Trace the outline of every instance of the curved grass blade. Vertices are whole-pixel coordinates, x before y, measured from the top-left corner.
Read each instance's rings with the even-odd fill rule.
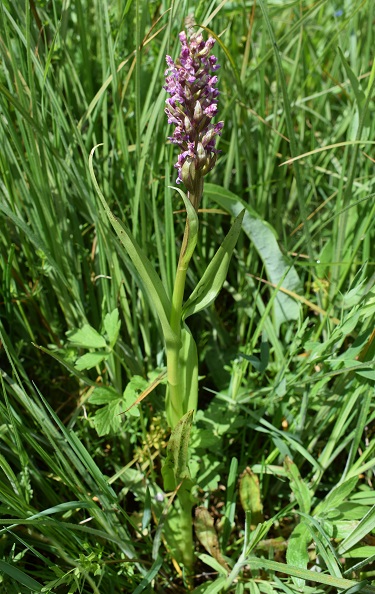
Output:
[[[108,205],[99,187],[93,168],[93,155],[98,145],[91,150],[89,160],[89,168],[92,181],[101,203],[113,228],[137,270],[141,281],[147,293],[151,304],[153,304],[162,327],[164,337],[167,343],[175,342],[175,336],[169,324],[171,305],[161,281],[148,259],[128,228],[119,222],[113,214]]]
[[[342,578],[338,578],[333,576],[305,569],[301,569],[290,565],[262,558],[256,558],[251,556],[244,559],[243,563],[255,569],[269,570],[279,572],[288,575],[314,582],[324,584],[341,590],[354,587],[359,584],[355,581]],[[375,588],[371,586],[364,586],[362,590],[362,594],[375,594]]]
[[[14,580],[19,583],[25,586],[34,592],[41,592],[43,587],[40,583],[35,580],[19,569],[0,559],[0,570],[10,576]]]

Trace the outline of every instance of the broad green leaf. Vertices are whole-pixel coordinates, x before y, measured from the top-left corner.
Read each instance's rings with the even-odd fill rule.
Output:
[[[99,405],[107,404],[111,402],[120,398],[119,394],[114,388],[107,386],[100,386],[95,389],[93,393],[89,399],[90,404]]]
[[[310,491],[308,487],[301,477],[299,470],[295,463],[287,456],[284,461],[284,466],[288,477],[290,482],[290,486],[293,494],[298,504],[300,510],[305,513],[309,513],[311,506],[311,495]]]
[[[347,558],[367,558],[375,556],[375,546],[372,546],[368,545],[366,546],[360,546],[352,549],[348,551],[346,551],[345,556]]]
[[[128,415],[136,417],[140,417],[140,414],[138,406],[132,406],[138,398],[139,394],[145,390],[149,386],[149,382],[141,376],[136,375],[131,378],[125,389],[123,394],[124,402],[124,410],[126,410]]]
[[[122,399],[114,400],[114,401],[103,407],[95,413],[94,420],[94,425],[97,432],[100,437],[119,430],[121,422],[121,413],[123,408],[122,403]]]
[[[299,568],[306,569],[309,561],[308,547],[312,539],[311,532],[305,523],[301,521],[294,529],[289,538],[286,558],[288,565],[292,565]],[[303,588],[305,583],[305,579],[293,576],[293,581],[298,588]]]
[[[227,576],[227,572],[223,566],[214,558],[211,556],[204,553],[199,555],[199,559],[204,563],[213,569],[221,575]]]
[[[104,319],[104,328],[108,337],[109,343],[112,348],[114,346],[118,338],[121,325],[121,321],[119,319],[119,312],[117,308],[110,313],[107,313]]]
[[[195,518],[194,523],[196,536],[202,545],[206,550],[216,561],[223,568],[228,568],[227,564],[224,559],[221,553],[218,537],[214,524],[214,521],[208,509],[203,506],[198,506],[195,510]]]
[[[343,362],[350,361],[350,366],[361,363],[358,358],[362,350],[367,351],[372,339],[372,328],[369,328],[362,332],[355,338],[354,342],[339,355],[334,359],[338,362]],[[361,307],[361,318],[362,316],[363,310]]]
[[[328,513],[327,518],[329,520],[336,521],[343,520],[348,521],[357,520],[361,520],[364,516],[369,510],[371,506],[363,505],[359,503],[349,501],[341,504]]]
[[[321,501],[315,509],[312,515],[316,516],[326,514],[333,509],[337,508],[349,495],[355,487],[358,481],[358,477],[353,477],[348,480],[340,484],[335,486],[328,494],[323,501]]]
[[[192,572],[194,561],[194,553],[193,530],[192,514],[193,500],[190,494],[191,484],[190,480],[185,479],[178,491],[177,497],[174,500],[173,506],[169,509],[166,518],[164,533],[168,546],[176,560],[184,565],[188,572]]]
[[[194,445],[192,445],[192,453],[189,462],[189,468],[191,476],[195,483],[197,482],[200,488],[205,491],[214,491],[218,488],[218,484],[220,480],[220,476],[219,472],[221,463],[217,460],[212,460],[212,456],[210,456],[207,450],[205,451],[200,450],[199,453],[194,451]],[[221,447],[217,444],[216,442],[217,447]]]
[[[363,488],[366,486],[362,485],[362,490],[351,495],[350,500],[353,502],[359,503],[362,505],[366,505],[375,506],[375,491],[369,488]],[[375,458],[370,458],[370,464],[375,467]]]
[[[342,335],[347,335],[352,333],[358,322],[361,317],[362,313],[361,311],[355,311],[355,308],[353,311],[349,312],[347,316],[342,324],[339,329]]]
[[[220,447],[221,441],[219,435],[213,433],[212,428],[208,429],[198,428],[195,425],[192,430],[191,439],[191,445],[193,450],[196,450],[198,448],[202,449],[205,451],[210,450],[216,447]]]
[[[103,336],[100,335],[93,327],[88,324],[84,324],[83,327],[69,335],[68,338],[69,341],[80,347],[89,348],[106,348],[106,342]]]
[[[188,449],[190,434],[194,411],[192,410],[184,415],[173,430],[171,434],[167,448],[167,455],[162,470],[165,491],[174,491],[183,479],[189,479],[190,475],[188,467]]]
[[[277,286],[281,283],[282,287],[291,292],[298,292],[301,288],[301,283],[297,272],[280,250],[276,237],[276,233],[268,223],[258,217],[251,207],[241,201],[237,195],[219,186],[212,184],[205,184],[205,195],[213,199],[224,209],[236,217],[245,206],[246,210],[242,225],[242,229],[250,239],[263,262],[269,281]],[[274,301],[274,315],[277,329],[285,321],[298,319],[300,307],[296,300],[279,290]]]
[[[134,375],[128,383],[126,387],[124,392],[124,396],[129,393],[135,393],[140,392],[146,389],[149,385],[149,381],[143,377],[139,375]]]
[[[93,353],[87,353],[77,359],[75,366],[76,369],[80,371],[87,369],[90,369],[98,365],[104,360],[108,358],[109,353],[103,352],[95,352]]]
[[[246,468],[240,477],[239,490],[240,499],[242,507],[245,512],[250,511],[251,513],[251,525],[255,527],[259,523],[263,522],[263,508],[259,480],[256,474],[254,474],[250,468]]]
[[[322,527],[327,535],[328,536],[333,539],[342,540],[348,537],[358,525],[358,520],[349,520],[345,521],[335,520],[319,520]]]
[[[117,220],[110,209],[100,189],[96,179],[93,167],[93,155],[96,147],[90,152],[89,163],[89,168],[92,181],[101,203],[112,226],[134,265],[148,297],[150,304],[154,306],[162,328],[164,337],[167,343],[176,341],[176,337],[170,326],[171,303],[167,296],[161,280],[151,263],[128,228]]]
[[[178,489],[177,497],[172,508],[167,512],[165,536],[172,552],[178,562],[183,564],[189,574],[193,572],[194,558],[193,525],[192,520],[192,509],[194,500],[191,493],[192,483],[189,467],[188,449],[194,412],[192,409],[182,417],[172,431],[167,448],[167,455],[162,468],[162,475],[164,483],[164,490],[171,491]]]
[[[183,308],[183,319],[209,306],[216,298],[221,289],[226,278],[230,260],[240,232],[245,210],[242,210],[235,220],[229,232],[208,266],[199,282],[186,302]]]

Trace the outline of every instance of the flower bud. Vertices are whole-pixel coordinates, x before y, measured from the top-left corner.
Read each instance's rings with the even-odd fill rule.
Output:
[[[195,104],[194,111],[194,117],[193,115],[194,122],[199,123],[203,117],[203,112],[201,104],[198,100]]]
[[[207,160],[207,156],[208,156],[202,143],[200,141],[197,145],[196,153],[197,157],[196,159],[198,168],[201,169],[203,168]]]
[[[184,119],[184,126],[187,133],[190,134],[192,131],[193,127],[191,122],[188,116],[185,116]]]
[[[194,184],[196,176],[196,168],[194,160],[188,157],[185,161],[180,170],[179,174],[180,178],[183,182],[189,192],[194,192]]]
[[[202,143],[203,147],[206,147],[210,143],[215,136],[216,135],[215,130],[213,127],[212,128],[208,130],[208,132],[204,135],[202,139]]]
[[[215,165],[217,157],[217,154],[212,154],[211,156],[207,158],[206,162],[202,170],[202,176],[205,176],[208,172],[212,170]]]

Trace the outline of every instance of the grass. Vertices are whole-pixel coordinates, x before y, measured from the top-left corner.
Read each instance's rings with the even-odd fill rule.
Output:
[[[232,218],[245,206],[246,215],[225,285],[215,304],[188,320],[198,346],[200,383],[199,406],[190,441],[190,471],[197,488],[195,593],[276,593],[374,592],[375,526],[373,471],[375,462],[374,409],[375,310],[374,197],[374,7],[371,0],[303,2],[210,3],[86,0],[19,3],[5,0],[0,5],[0,225],[0,361],[2,398],[0,402],[0,591],[9,594],[32,592],[130,593],[187,591],[189,582],[170,551],[166,518],[173,513],[172,498],[163,492],[160,469],[169,435],[164,412],[164,344],[153,303],[148,301],[136,268],[121,250],[94,189],[89,172],[89,152],[98,145],[92,162],[99,185],[114,214],[129,226],[171,295],[185,217],[179,196],[169,187],[175,183],[175,152],[165,139],[170,133],[163,110],[165,54],[178,55],[178,34],[189,11],[217,37],[216,51],[220,65],[220,119],[225,120],[218,164],[209,176],[203,199],[199,241],[188,276],[188,296],[226,235]],[[153,380],[156,386],[139,405],[122,414]],[[97,331],[87,338],[87,324]]]

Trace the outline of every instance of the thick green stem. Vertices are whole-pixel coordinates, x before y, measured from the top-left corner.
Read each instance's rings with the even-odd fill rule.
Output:
[[[180,532],[182,539],[181,548],[182,556],[182,560],[187,571],[187,578],[189,581],[193,572],[194,562],[194,547],[193,532],[192,509],[192,504],[190,503],[185,506],[183,501],[180,501],[181,508],[179,517],[180,525]]]
[[[166,535],[168,543],[171,549],[172,554],[179,564],[183,564],[186,572],[185,576],[188,582],[192,579],[194,564],[194,546],[193,531],[192,510],[193,504],[184,500],[186,499],[182,496],[175,501],[174,506],[168,514],[166,525]]]
[[[187,270],[197,242],[198,220],[196,213],[201,196],[189,191],[188,197],[182,194],[185,204],[187,212],[187,219],[177,269],[173,292],[170,325],[175,338],[171,343],[167,344],[167,369],[168,385],[166,405],[166,409],[168,421],[171,427],[174,428],[180,419],[187,411],[188,401],[189,397],[186,391],[187,382],[182,379],[182,367],[183,363],[180,359],[184,357],[184,353],[181,350],[182,342],[181,338],[182,322],[182,314],[183,300],[186,281]],[[199,186],[200,192],[204,189],[202,180]]]
[[[168,384],[166,406],[167,420],[173,430],[190,407],[195,409],[197,398],[197,360],[195,343],[186,329],[182,329],[182,316],[184,292],[188,267],[196,245],[198,229],[198,221],[196,212],[201,195],[197,198],[191,194],[187,197],[183,196],[187,211],[187,218],[176,274],[172,298],[170,325],[175,339],[167,345],[167,372]],[[192,575],[194,560],[194,550],[192,512],[192,502],[184,481],[177,495],[177,501],[169,521],[171,535],[179,561],[183,563],[187,571],[188,575]],[[194,399],[190,398],[193,391]],[[176,477],[177,483],[181,477]],[[191,407],[191,400],[195,401]],[[177,513],[177,518],[173,517]]]
[[[183,300],[187,271],[191,256],[186,250],[189,239],[189,224],[187,220],[175,279],[172,301],[171,317],[170,322],[171,328],[176,337],[175,341],[167,347],[167,370],[168,384],[167,409],[168,419],[172,429],[184,414],[184,409],[183,405],[184,399],[184,394],[182,394],[179,385],[179,353],[181,346],[181,320]]]

